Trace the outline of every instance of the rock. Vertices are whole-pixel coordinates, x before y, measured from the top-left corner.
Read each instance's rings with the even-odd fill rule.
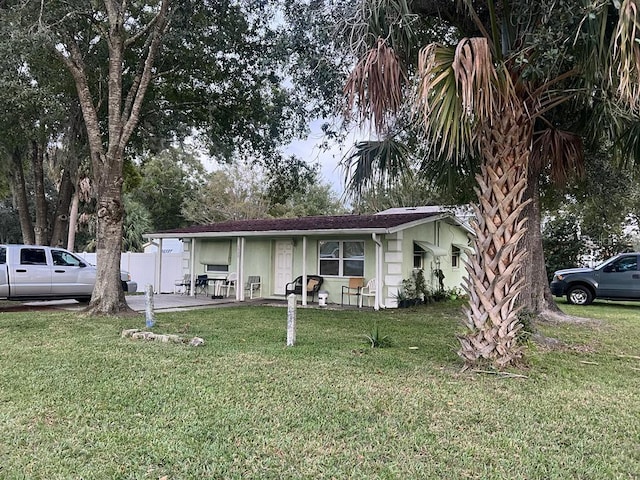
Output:
[[[126,337],[130,337],[135,333],[139,332],[141,330],[137,329],[127,329],[122,331],[121,337],[126,338]]]
[[[131,338],[137,340],[154,340],[156,336],[156,335],[151,332],[145,332],[139,331],[137,332],[132,334]]]
[[[180,344],[189,343],[190,346],[200,346],[205,344],[204,340],[199,337],[195,337],[190,340],[174,334],[157,334],[147,331],[141,331],[137,329],[129,329],[122,332],[122,337],[129,337],[134,340],[159,341],[165,343],[175,343]]]

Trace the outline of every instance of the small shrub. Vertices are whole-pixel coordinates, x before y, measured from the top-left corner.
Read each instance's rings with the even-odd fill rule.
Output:
[[[365,335],[365,337],[372,348],[382,348],[387,347],[391,345],[391,341],[388,335],[381,335],[378,324],[376,322],[372,331],[370,335]]]

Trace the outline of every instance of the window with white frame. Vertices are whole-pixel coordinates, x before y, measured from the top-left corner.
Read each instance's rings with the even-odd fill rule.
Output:
[[[413,268],[416,269],[423,269],[424,267],[425,250],[418,245],[414,243],[413,262]]]
[[[319,275],[327,276],[364,277],[364,241],[346,240],[327,240],[319,242]]]
[[[461,252],[460,248],[454,245],[452,245],[452,249],[451,264],[453,268],[458,268],[460,265],[460,256]]]

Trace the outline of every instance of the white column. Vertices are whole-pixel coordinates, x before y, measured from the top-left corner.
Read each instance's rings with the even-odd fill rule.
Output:
[[[236,251],[237,249],[236,268],[237,276],[235,288],[235,294],[236,300],[240,301],[244,301],[244,251],[245,241],[244,237],[238,237],[237,240]]]
[[[158,251],[156,257],[156,265],[155,288],[155,293],[160,294],[162,286],[162,266],[163,244],[163,239],[160,237],[158,245]]]
[[[307,252],[306,253],[307,245],[307,238],[305,235],[302,240],[303,240],[302,247],[302,288],[301,290],[302,294],[302,305],[305,306],[307,305],[307,272],[306,268]]]
[[[190,259],[190,296],[195,296],[195,258],[196,242],[196,238],[192,238],[190,248],[191,246]]]

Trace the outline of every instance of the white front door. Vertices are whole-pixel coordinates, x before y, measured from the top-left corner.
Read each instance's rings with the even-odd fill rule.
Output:
[[[286,284],[292,281],[293,263],[293,243],[289,240],[280,240],[275,242],[275,269],[274,294],[281,295],[285,295]]]

